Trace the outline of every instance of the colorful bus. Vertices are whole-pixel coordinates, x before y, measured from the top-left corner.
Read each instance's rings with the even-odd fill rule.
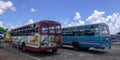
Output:
[[[62,29],[62,33],[63,37],[62,46],[65,47],[71,47],[75,50],[83,49],[87,50],[92,47],[95,48],[104,49],[106,47],[111,47],[111,42],[110,35],[109,26],[107,24],[103,23],[99,23],[97,24],[85,25],[81,26],[67,27]]]
[[[56,52],[59,47],[60,47],[61,43],[61,24],[55,21],[47,20],[42,20],[42,21],[35,23],[24,26],[17,28],[11,30],[11,40],[13,45],[16,45],[17,44],[16,42],[17,40],[18,44],[19,48],[23,48],[22,49],[24,52],[27,48],[27,50],[38,51],[44,51],[49,50],[53,52]]]

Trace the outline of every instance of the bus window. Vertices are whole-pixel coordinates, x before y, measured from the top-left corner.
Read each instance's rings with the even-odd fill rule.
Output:
[[[63,32],[63,36],[74,36],[74,32]]]
[[[76,31],[75,34],[75,36],[85,36],[85,31],[83,30],[79,30],[81,31]]]
[[[109,28],[107,26],[103,25],[102,26],[102,34],[109,34]]]
[[[50,33],[54,33],[55,29],[55,27],[54,26],[50,26],[49,29]]]
[[[86,30],[85,32],[85,36],[94,36],[95,34],[93,30]]]
[[[61,30],[59,29],[61,29],[59,25],[57,26],[56,27],[56,33],[61,33]]]
[[[95,25],[94,30],[95,30],[95,34],[98,35],[99,34],[99,30],[98,25]]]
[[[42,26],[42,33],[48,33],[48,26],[44,24]]]
[[[85,36],[94,36],[95,32],[94,31],[94,26],[88,26],[90,25],[86,26],[85,27]]]
[[[42,32],[45,33],[49,32],[48,31],[48,28],[42,28]]]

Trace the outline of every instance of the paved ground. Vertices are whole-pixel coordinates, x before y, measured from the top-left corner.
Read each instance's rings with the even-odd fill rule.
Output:
[[[35,60],[35,59],[30,57],[26,55],[26,56],[18,53],[12,52],[8,50],[0,48],[0,60]]]
[[[18,49],[14,49],[6,48],[9,49],[5,51],[4,49],[4,53],[2,52],[1,51],[3,49],[0,49],[0,57],[1,59],[3,58],[7,58],[9,60],[19,60],[14,58],[14,57],[18,57],[19,59],[20,60],[31,60],[29,59],[34,60],[120,60],[120,42],[116,42],[114,43],[113,44],[111,49],[106,48],[105,50],[99,49],[91,49],[87,51],[75,51],[69,48],[65,48],[59,49],[57,53],[43,52],[35,52],[29,51],[25,52],[19,51],[19,54],[17,50]],[[1,55],[1,53],[4,54],[6,55]],[[10,51],[12,50],[13,52]],[[14,55],[11,55],[12,54]]]
[[[71,49],[66,48],[68,49],[59,49],[57,53],[53,54],[49,52],[40,53],[36,53],[35,54],[33,53],[29,53],[31,52],[25,53],[35,57],[40,58],[42,60],[120,60],[120,48],[119,50],[120,46],[120,45],[118,46],[115,45],[111,48],[113,49],[108,50],[110,49],[101,50],[95,49],[91,49],[87,51],[74,51]]]
[[[11,49],[10,45],[9,47],[8,44],[1,42],[0,41],[1,46],[0,44],[0,60],[37,60],[39,59],[35,59],[35,58],[28,55],[22,53],[18,53],[17,49],[13,49],[15,50]],[[3,47],[3,45],[4,45],[4,46]]]

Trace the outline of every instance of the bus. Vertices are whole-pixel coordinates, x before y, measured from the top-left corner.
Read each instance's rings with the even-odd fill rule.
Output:
[[[98,23],[96,24],[92,24],[88,25],[78,26],[70,27],[62,28],[62,34],[63,38],[62,45],[64,47],[70,47],[74,49],[75,50],[77,50],[82,49],[87,50],[92,47],[93,48],[103,49],[107,47],[111,48],[111,41],[109,27],[107,24],[103,23]]]
[[[44,51],[49,50],[53,52],[56,52],[59,47],[60,49],[61,43],[61,24],[55,21],[49,20],[44,20],[31,24],[27,25],[17,28],[11,30],[11,39],[13,46],[17,44],[16,42],[17,40],[19,48],[21,48],[24,52],[25,50],[38,51]]]

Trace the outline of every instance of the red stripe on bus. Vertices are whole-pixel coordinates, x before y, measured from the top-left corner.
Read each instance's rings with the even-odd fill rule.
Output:
[[[61,48],[58,46],[53,47],[45,48],[47,47],[42,48],[42,47],[37,48],[29,46],[26,46],[26,49],[33,51],[43,51],[55,49]]]

